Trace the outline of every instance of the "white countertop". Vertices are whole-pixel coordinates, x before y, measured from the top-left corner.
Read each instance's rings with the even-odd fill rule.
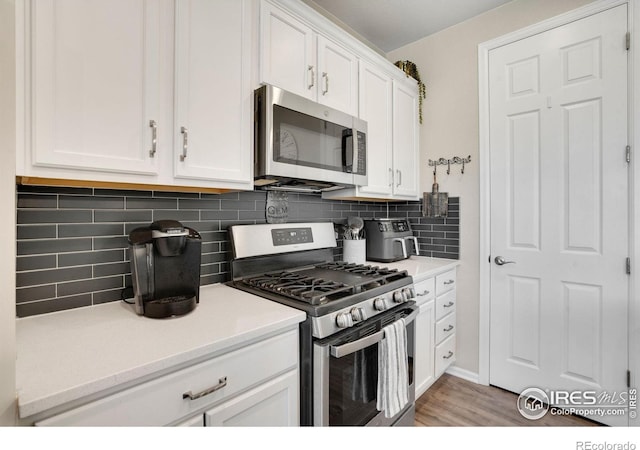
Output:
[[[227,349],[246,344],[272,333],[294,328],[306,318],[305,313],[224,285],[201,286],[199,303],[195,310],[185,316],[167,319],[152,319],[136,315],[132,305],[116,302],[19,319],[16,324],[17,348],[16,380],[17,384],[19,413],[22,418],[153,375],[207,356],[222,353]]]
[[[367,261],[366,264],[382,266],[401,270],[405,270],[417,281],[445,272],[460,265],[460,261],[451,259],[425,257],[421,256],[411,256],[407,259],[389,263],[381,262]]]

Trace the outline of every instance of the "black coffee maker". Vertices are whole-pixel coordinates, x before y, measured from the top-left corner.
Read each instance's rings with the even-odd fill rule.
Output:
[[[157,220],[148,227],[135,228],[129,235],[131,269],[136,313],[147,317],[160,318],[183,315],[193,310],[199,301],[201,250],[201,237],[198,232],[174,220]]]

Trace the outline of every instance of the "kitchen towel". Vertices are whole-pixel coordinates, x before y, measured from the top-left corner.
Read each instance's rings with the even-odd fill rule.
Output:
[[[408,372],[406,327],[405,320],[402,318],[383,328],[385,336],[378,346],[378,367],[379,365],[377,392],[377,409],[384,412],[386,418],[391,418],[400,412],[408,404]]]

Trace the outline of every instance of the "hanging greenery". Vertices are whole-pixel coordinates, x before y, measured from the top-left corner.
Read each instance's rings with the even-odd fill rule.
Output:
[[[419,94],[419,121],[421,125],[423,121],[422,107],[423,105],[423,100],[426,96],[426,90],[425,85],[422,81],[416,64],[408,60],[400,61],[400,60],[395,62],[395,65],[405,72],[409,76],[413,78],[418,82]]]

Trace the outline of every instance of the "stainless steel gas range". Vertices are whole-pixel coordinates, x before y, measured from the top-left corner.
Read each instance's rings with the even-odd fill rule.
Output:
[[[333,223],[313,223],[237,225],[229,227],[233,253],[231,286],[304,311],[308,317],[300,326],[300,419],[302,425],[329,426],[366,426],[413,425],[415,408],[414,370],[413,365],[415,349],[415,317],[418,311],[413,300],[415,296],[412,279],[406,272],[375,266],[351,264],[333,260],[333,250],[336,246]],[[406,350],[400,360],[406,369],[407,402],[389,417],[389,410],[378,410],[380,364],[378,350],[385,336],[385,327],[400,320],[404,323]]]

